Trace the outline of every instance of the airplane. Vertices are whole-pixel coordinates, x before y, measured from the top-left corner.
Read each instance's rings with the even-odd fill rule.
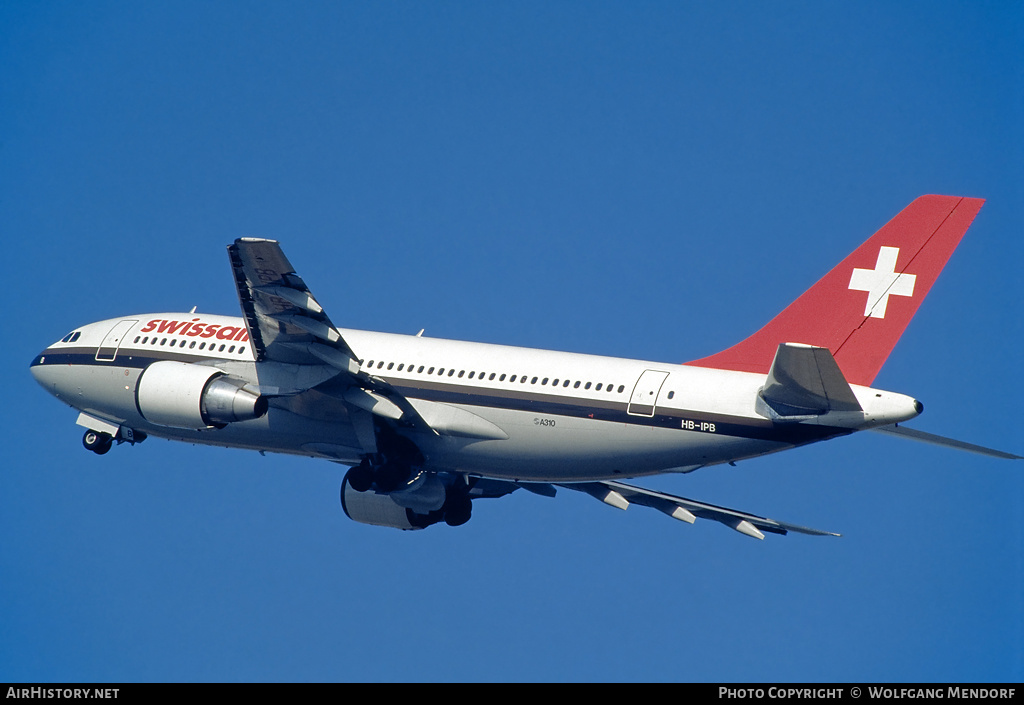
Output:
[[[338,328],[295,271],[276,240],[240,237],[227,247],[242,317],[173,312],[133,315],[81,325],[33,358],[31,372],[44,389],[77,411],[85,448],[102,456],[115,444],[137,444],[151,435],[184,442],[314,457],[348,466],[339,495],[345,515],[358,522],[413,531],[442,522],[456,527],[470,520],[474,500],[500,497],[522,489],[550,498],[561,488],[585,493],[613,507],[645,506],[687,523],[708,518],[756,539],[773,534],[840,535],[627,484],[622,480],[728,464],[869,429],[1001,458],[1018,456],[902,426],[924,410],[918,399],[869,386],[984,203],[984,199],[928,195],[915,200],[761,329],[721,353],[679,364],[543,350]]]

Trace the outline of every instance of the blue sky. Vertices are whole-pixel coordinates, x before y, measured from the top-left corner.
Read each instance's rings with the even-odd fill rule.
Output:
[[[523,493],[477,505],[469,525],[407,533],[350,523],[337,502],[344,468],[329,463],[151,440],[98,457],[83,451],[74,413],[44,393],[27,371],[34,354],[82,322],[147,311],[238,312],[225,246],[239,236],[276,237],[337,325],[666,361],[698,359],[757,329],[919,194],[983,196],[988,201],[875,383],[926,403],[914,427],[1020,453],[1024,193],[1024,10],[1018,3],[194,2],[10,2],[0,4],[0,228],[7,251],[3,418],[8,440],[0,481],[0,681],[587,680],[810,681],[1022,681],[1024,671],[1024,466],[870,433],[648,484],[680,495],[842,533],[839,539],[791,536],[755,541],[709,521],[687,526],[638,507],[622,513],[573,492],[549,499]]]

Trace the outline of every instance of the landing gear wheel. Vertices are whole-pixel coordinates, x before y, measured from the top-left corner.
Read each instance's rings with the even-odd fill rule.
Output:
[[[472,505],[472,501],[468,496],[462,495],[448,498],[444,507],[444,520],[446,524],[453,527],[462,525],[468,522],[471,517]]]
[[[439,510],[431,512],[425,515],[418,514],[407,508],[407,518],[411,526],[421,529],[426,528],[443,520],[443,512]]]
[[[362,493],[370,489],[374,478],[372,470],[368,462],[364,461],[359,465],[351,468],[347,474],[348,484],[354,491]]]
[[[106,433],[91,430],[87,430],[83,436],[83,446],[87,449],[99,455],[103,455],[109,451],[112,445],[112,437]]]
[[[411,468],[404,464],[392,462],[376,468],[373,474],[374,480],[379,491],[383,493],[389,493],[395,490],[409,479],[411,472]]]

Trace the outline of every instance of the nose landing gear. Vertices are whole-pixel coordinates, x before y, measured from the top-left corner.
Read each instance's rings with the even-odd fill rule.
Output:
[[[107,424],[114,433],[106,431],[87,428],[82,439],[83,446],[88,450],[100,455],[106,454],[111,448],[114,443],[120,444],[127,443],[132,445],[144,441],[147,436],[144,432],[135,430],[125,426],[116,427]]]
[[[91,430],[87,430],[83,436],[82,442],[84,447],[98,455],[102,455],[108,452],[112,446],[113,442],[112,436],[106,433]]]

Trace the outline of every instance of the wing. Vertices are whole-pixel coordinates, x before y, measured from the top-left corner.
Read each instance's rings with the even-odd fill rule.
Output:
[[[241,238],[228,247],[229,254],[242,310],[257,361],[273,361],[296,364],[328,364],[352,376],[358,376],[359,367],[353,352],[292,266],[276,241],[252,238]]]
[[[561,483],[557,486],[589,495],[611,506],[624,510],[634,504],[656,509],[673,518],[692,524],[697,518],[715,520],[745,535],[760,539],[764,539],[764,532],[785,535],[790,531],[815,536],[840,536],[840,534],[776,520],[614,481]],[[552,497],[556,495],[556,485],[551,484],[479,478],[475,480],[473,498],[501,497],[521,488],[542,496]]]
[[[673,518],[693,524],[697,518],[715,520],[746,535],[760,539],[764,538],[762,531],[784,535],[791,531],[810,535],[829,536],[839,536],[840,534],[783,522],[747,513],[613,481],[564,484],[558,486],[585,493],[617,508],[626,509],[633,503],[658,510]]]
[[[260,386],[272,395],[298,394],[331,379],[338,381],[338,394],[349,408],[355,430],[365,453],[377,452],[373,428],[372,416],[398,420],[430,432],[435,432],[406,398],[384,381],[360,370],[359,360],[304,282],[296,273],[277,241],[253,238],[240,238],[227,247],[242,311],[257,363],[283,363],[257,365]]]

